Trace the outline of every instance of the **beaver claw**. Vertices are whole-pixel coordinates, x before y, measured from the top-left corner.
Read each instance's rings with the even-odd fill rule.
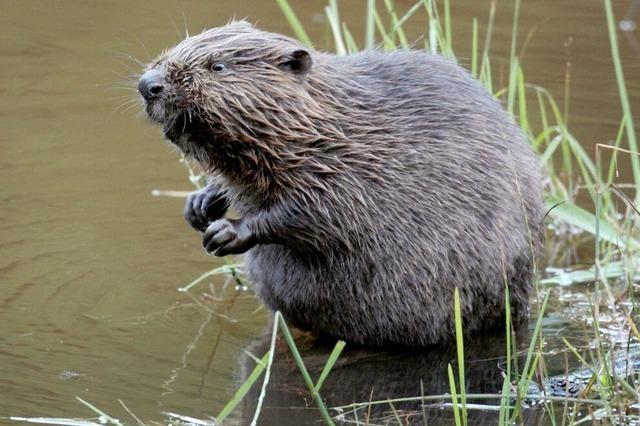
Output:
[[[220,219],[210,224],[206,230],[203,237],[203,247],[207,253],[212,253],[216,256],[220,257],[232,254],[240,254],[245,252],[255,245],[255,239],[244,223],[240,220],[236,220]]]
[[[197,231],[204,232],[210,223],[223,217],[228,208],[228,202],[223,192],[219,191],[211,186],[206,187],[206,188],[193,192],[188,196],[184,210],[184,216],[187,223]]]

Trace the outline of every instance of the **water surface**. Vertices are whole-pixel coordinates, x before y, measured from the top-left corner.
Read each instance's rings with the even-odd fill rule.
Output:
[[[244,17],[268,30],[291,33],[275,2],[197,1],[109,2],[4,0],[0,23],[0,232],[0,415],[78,417],[91,414],[73,398],[77,395],[119,418],[127,418],[117,399],[122,399],[141,419],[160,421],[164,410],[202,418],[215,415],[235,391],[244,368],[244,350],[262,335],[268,316],[249,291],[234,295],[234,282],[223,291],[225,277],[210,280],[193,294],[215,291],[207,311],[177,289],[221,262],[203,254],[198,236],[181,219],[183,199],[151,196],[153,189],[191,190],[185,169],[161,137],[140,115],[133,90],[123,88],[141,68],[130,56],[145,61],[184,36],[185,22],[192,34],[206,27],[224,24],[231,16]],[[520,24],[522,41],[531,34],[522,60],[528,81],[548,87],[560,102],[564,100],[566,67],[570,61],[570,127],[591,153],[593,144],[613,140],[621,114],[601,1],[524,1]],[[416,395],[420,380],[443,368],[443,362],[424,363],[424,358],[367,355],[367,362],[345,361],[337,374],[332,404],[348,403],[370,393],[369,387],[380,389],[380,376],[388,386]],[[265,425],[285,418],[298,425],[316,417],[316,412],[290,405],[304,406],[302,381],[283,375],[280,388],[290,393],[280,401],[276,390],[265,410]],[[463,64],[468,62],[472,16],[478,16],[483,31],[488,13],[488,1],[455,1],[453,10],[455,43]],[[549,334],[579,333],[586,325],[571,308],[582,288],[560,289],[546,325]],[[291,1],[318,47],[328,46],[323,1]],[[640,114],[640,59],[631,38],[619,39],[633,107]],[[496,58],[508,58],[512,10],[508,2],[499,2],[492,50]],[[361,2],[342,2],[342,17],[356,35],[365,32]],[[410,22],[409,31],[417,41],[426,23],[422,17]],[[625,15],[630,2],[619,0],[614,5],[619,18]],[[381,364],[394,365],[391,373],[374,377]],[[499,81],[505,70],[498,59],[494,73]],[[400,377],[404,387],[395,386],[390,377]],[[402,11],[412,2],[396,1]]]

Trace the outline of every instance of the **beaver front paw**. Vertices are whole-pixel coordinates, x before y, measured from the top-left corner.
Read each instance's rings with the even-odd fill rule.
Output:
[[[197,231],[204,232],[210,223],[223,217],[228,208],[228,201],[224,195],[225,192],[219,191],[211,186],[205,188],[190,194],[187,199],[184,210],[184,216],[187,223]]]
[[[253,235],[249,230],[242,220],[220,219],[210,224],[203,235],[203,246],[207,253],[212,253],[216,256],[220,257],[232,254],[240,254],[245,252],[255,245],[255,239]]]

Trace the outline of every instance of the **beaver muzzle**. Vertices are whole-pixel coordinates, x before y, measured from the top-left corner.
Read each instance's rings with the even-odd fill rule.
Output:
[[[152,69],[143,74],[139,81],[138,86],[138,91],[145,100],[145,101],[149,102],[150,100],[158,98],[165,88],[164,78],[161,72],[155,69]]]
[[[147,71],[140,77],[138,84],[138,91],[144,100],[146,114],[151,121],[161,126],[165,138],[182,150],[185,154],[191,151],[195,146],[200,145],[205,141],[210,144],[220,138],[220,132],[216,131],[210,122],[202,117],[200,111],[189,104],[183,89],[173,86],[161,69],[154,68]]]
[[[181,136],[189,133],[193,119],[193,115],[187,112],[178,110],[175,105],[172,105],[168,100],[176,97],[170,95],[171,90],[168,86],[163,73],[159,70],[155,69],[151,69],[144,73],[139,80],[138,85],[138,91],[145,101],[146,113],[150,120],[163,126],[163,132],[166,138],[175,144],[179,140]]]

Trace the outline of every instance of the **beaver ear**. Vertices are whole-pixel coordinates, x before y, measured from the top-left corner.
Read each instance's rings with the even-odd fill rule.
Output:
[[[312,60],[311,56],[308,51],[300,49],[301,50],[296,50],[286,55],[283,59],[283,62],[279,66],[281,69],[292,73],[302,75],[307,73],[310,69],[312,65]]]

